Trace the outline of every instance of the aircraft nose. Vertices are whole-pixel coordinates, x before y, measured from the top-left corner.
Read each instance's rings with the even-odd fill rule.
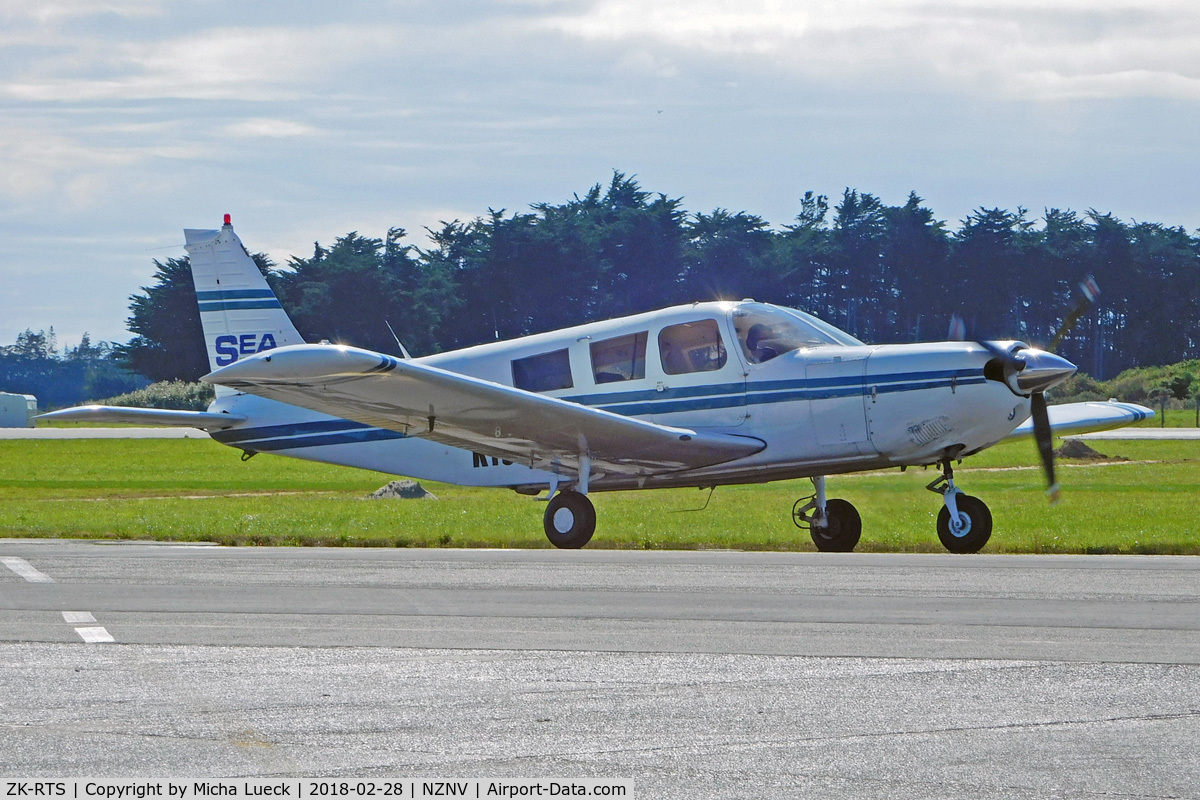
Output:
[[[1066,359],[1053,353],[1033,348],[1020,350],[1016,355],[1017,359],[1023,361],[1025,365],[1015,376],[1017,384],[1022,393],[1032,393],[1043,392],[1063,382],[1077,371],[1077,367]]]

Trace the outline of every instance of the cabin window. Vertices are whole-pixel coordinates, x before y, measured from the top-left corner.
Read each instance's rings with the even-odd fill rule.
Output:
[[[543,392],[573,388],[573,382],[570,367],[568,350],[563,349],[551,352],[514,360],[512,362],[513,383],[516,388],[536,392]]]
[[[645,379],[645,357],[648,332],[644,331],[637,333],[590,343],[590,352],[594,381],[598,384]]]
[[[736,336],[749,363],[760,364],[797,349],[839,344],[850,346],[863,345],[860,341],[816,318],[797,310],[751,302],[742,302],[733,311],[733,324]]]
[[[725,365],[727,357],[726,349],[722,340],[717,321],[710,319],[666,327],[660,333],[658,339],[663,370],[667,374],[681,374],[719,370]]]

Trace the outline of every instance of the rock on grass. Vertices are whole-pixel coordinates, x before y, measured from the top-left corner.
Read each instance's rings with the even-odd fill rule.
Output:
[[[416,481],[406,479],[391,482],[370,495],[368,499],[424,499],[437,500],[436,496],[429,492]]]
[[[1095,450],[1079,439],[1066,439],[1061,447],[1054,451],[1056,457],[1072,459],[1117,461],[1126,459],[1120,457],[1112,458]]]

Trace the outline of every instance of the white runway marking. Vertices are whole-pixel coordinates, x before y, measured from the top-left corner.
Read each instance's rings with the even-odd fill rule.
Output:
[[[14,557],[2,557],[0,561],[12,571],[29,582],[46,583],[54,582],[53,579],[33,567],[22,558]]]
[[[104,627],[98,626],[96,627],[79,627],[75,629],[78,635],[87,643],[104,643],[115,642],[114,638]]]
[[[96,622],[95,617],[90,612],[82,611],[65,611],[61,613],[65,622],[73,624],[92,623]]]

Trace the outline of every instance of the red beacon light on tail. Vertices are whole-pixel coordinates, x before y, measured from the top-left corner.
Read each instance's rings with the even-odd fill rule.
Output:
[[[224,214],[223,224],[226,226],[231,226],[231,215],[228,213]]]

